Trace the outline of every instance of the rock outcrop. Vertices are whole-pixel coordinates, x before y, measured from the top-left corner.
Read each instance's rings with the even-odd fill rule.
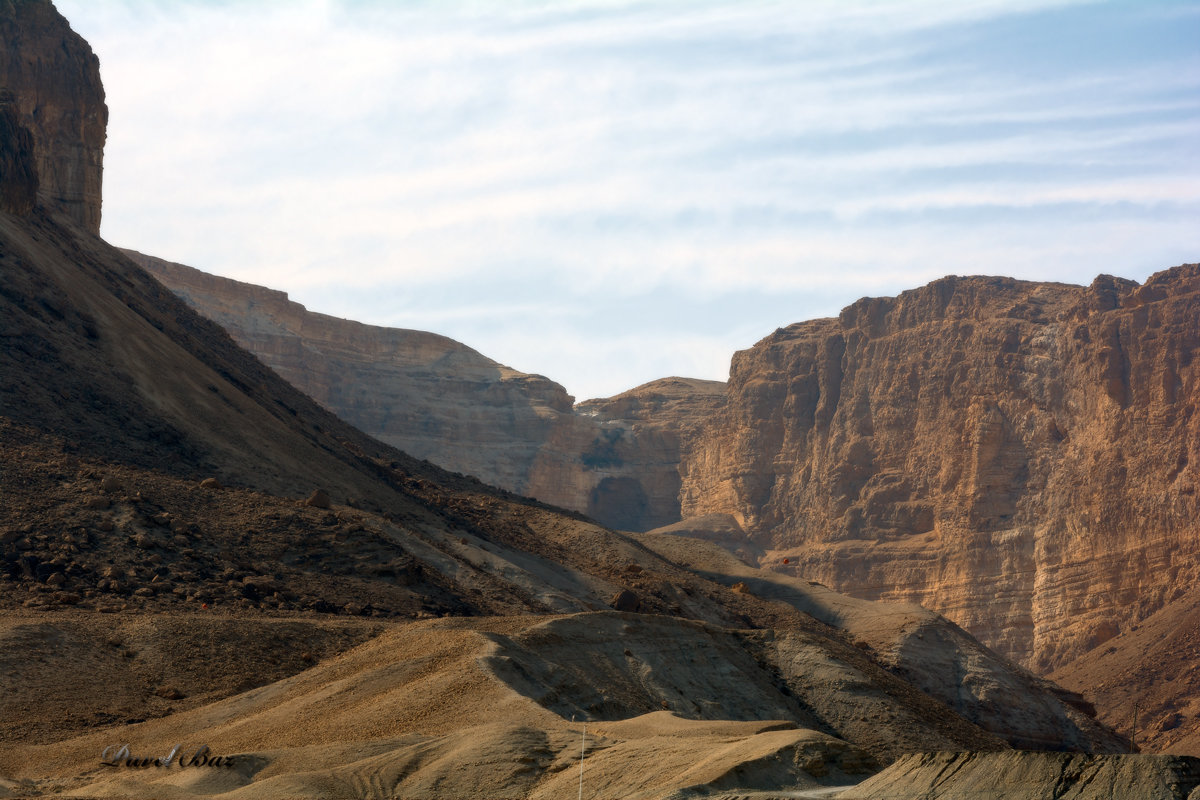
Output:
[[[502,488],[587,514],[613,528],[645,530],[679,520],[679,464],[681,441],[692,427],[724,402],[724,383],[675,378],[656,381],[607,400],[592,400],[576,406],[563,387],[544,377],[514,371],[451,339],[427,332],[377,327],[312,312],[277,291],[208,274],[126,249],[128,255],[199,312],[223,326],[236,341],[301,390],[360,429],[415,456]]]
[[[29,214],[36,204],[38,185],[32,134],[21,122],[13,94],[7,90],[0,90],[0,210],[21,216]]]
[[[1061,665],[1147,616],[1200,579],[1200,472],[1200,417],[1196,413],[1200,378],[1200,265],[1186,265],[1153,275],[1144,285],[1101,275],[1088,287],[988,278],[946,278],[896,297],[860,300],[835,319],[814,320],[783,328],[733,359],[727,405],[689,445],[681,467],[683,517],[720,513],[732,515],[767,554],[763,562],[861,597],[915,601],[948,615],[997,650],[1042,672]]]
[[[37,176],[41,179],[39,197],[49,208],[66,215],[92,233],[100,232],[102,167],[108,113],[99,73],[99,62],[87,42],[77,35],[49,0],[0,0],[0,40],[6,44],[0,55],[0,90],[7,89],[15,98],[20,124],[32,131]]]
[[[724,403],[724,382],[674,377],[653,381],[608,399],[589,400],[575,405],[573,413],[554,429],[531,470],[528,491],[531,496],[583,512],[609,526],[625,530],[643,531],[680,521],[680,486],[679,463],[683,443],[689,440],[696,426]]]

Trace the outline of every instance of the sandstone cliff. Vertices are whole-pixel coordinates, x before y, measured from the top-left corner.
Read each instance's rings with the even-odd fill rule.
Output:
[[[0,40],[6,44],[0,55],[0,89],[8,89],[15,97],[21,124],[33,132],[36,170],[40,180],[40,199],[53,210],[63,213],[93,233],[100,232],[102,164],[108,114],[99,73],[99,62],[87,42],[77,35],[49,0],[0,0]]]
[[[653,381],[608,399],[594,399],[577,404],[569,421],[555,429],[531,472],[529,489],[532,496],[581,511],[613,528],[642,531],[679,521],[679,462],[682,443],[688,440],[696,425],[724,403],[725,384],[721,382],[672,377]]]
[[[818,580],[858,596],[919,602],[951,617],[1002,653],[1042,672],[1058,667],[1157,610],[1197,574],[1196,451],[1197,266],[1181,267],[1155,275],[1143,285],[1103,276],[1087,287],[987,278],[948,278],[892,298],[861,299],[835,319],[815,320],[784,328],[733,359],[730,384],[666,378],[608,399],[577,404],[556,383],[508,369],[457,343],[426,333],[375,328],[311,313],[281,294],[135,254],[130,255],[284,376],[344,418],[399,448],[496,485],[587,514],[613,527],[638,531],[686,520],[672,530],[702,535],[761,563]]]
[[[126,249],[128,255],[199,312],[223,326],[234,339],[294,385],[356,427],[415,456],[506,489],[587,514],[611,527],[643,531],[679,520],[679,460],[682,435],[724,401],[724,383],[675,378],[660,380],[607,400],[588,401],[577,408],[562,386],[541,376],[522,373],[498,363],[453,340],[427,332],[376,327],[308,311],[278,291],[211,275]]]
[[[942,612],[1003,653],[1042,671],[1063,664],[1158,609],[1198,579],[1200,422],[1196,412],[1200,342],[1200,265],[1187,265],[1156,274],[1143,285],[1102,275],[1089,288],[982,277],[947,278],[894,298],[863,299],[837,317],[782,328],[733,360],[727,405],[687,447],[681,468],[683,516],[730,513],[768,553],[767,563],[862,597],[915,601]]]

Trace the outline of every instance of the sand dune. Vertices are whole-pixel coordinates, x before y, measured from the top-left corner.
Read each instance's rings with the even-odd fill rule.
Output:
[[[578,649],[582,629],[653,662],[649,644],[657,634],[660,649],[669,648],[701,697],[712,697],[713,683],[724,682],[730,694],[709,714],[742,718],[685,719],[673,711],[657,710],[630,717],[615,713],[638,703],[639,690],[599,671],[594,691],[611,692],[608,708],[620,719],[590,723],[585,779],[604,791],[590,796],[663,798],[681,790],[766,789],[827,785],[863,777],[879,765],[864,749],[834,736],[795,725],[795,710],[763,702],[778,692],[765,682],[765,672],[728,643],[697,665],[696,653],[728,633],[698,623],[609,612],[547,619],[534,617],[430,621],[391,625],[378,636],[312,668],[261,687],[154,720],[113,727],[60,742],[12,747],[0,760],[10,795],[22,789],[82,796],[151,798],[402,797],[557,797],[576,785],[582,727],[546,706],[583,703],[579,690],[527,675],[518,692],[514,674],[540,663],[547,675],[560,675],[565,652]],[[175,768],[137,770],[100,766],[99,755],[106,746],[123,743],[137,756],[164,756],[178,742],[187,752],[205,743],[215,755],[235,756],[237,769]],[[674,674],[657,683],[647,670],[632,670],[645,678],[640,694],[656,696],[683,682]],[[628,639],[611,639],[611,628],[630,628]],[[81,698],[85,687],[63,687],[58,692]],[[688,627],[694,641],[671,630]],[[519,668],[512,657],[520,648],[524,662]]]

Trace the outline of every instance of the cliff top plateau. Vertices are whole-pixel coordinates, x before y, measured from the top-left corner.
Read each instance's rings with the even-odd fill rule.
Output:
[[[51,3],[40,0],[0,0],[0,40],[6,45],[0,52],[0,104],[7,95],[15,106],[19,122],[33,133],[33,160],[39,180],[38,198],[48,206],[96,235],[100,231],[102,164],[108,115],[98,61],[87,42],[73,32]]]

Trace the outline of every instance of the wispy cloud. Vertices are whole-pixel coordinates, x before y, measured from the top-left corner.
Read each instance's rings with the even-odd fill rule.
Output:
[[[739,2],[385,2],[381,0],[274,0],[249,4],[205,0],[58,0],[57,5],[99,53],[111,109],[103,232],[110,240],[224,274],[285,289],[317,310],[407,327],[429,326],[522,369],[548,374],[581,396],[615,393],[660,371],[722,378],[730,352],[791,321],[830,312],[864,294],[893,292],[951,272],[983,271],[1079,282],[1104,271],[1136,277],[1200,254],[1200,57],[1181,28],[1179,3],[1114,4],[1058,0]]]

